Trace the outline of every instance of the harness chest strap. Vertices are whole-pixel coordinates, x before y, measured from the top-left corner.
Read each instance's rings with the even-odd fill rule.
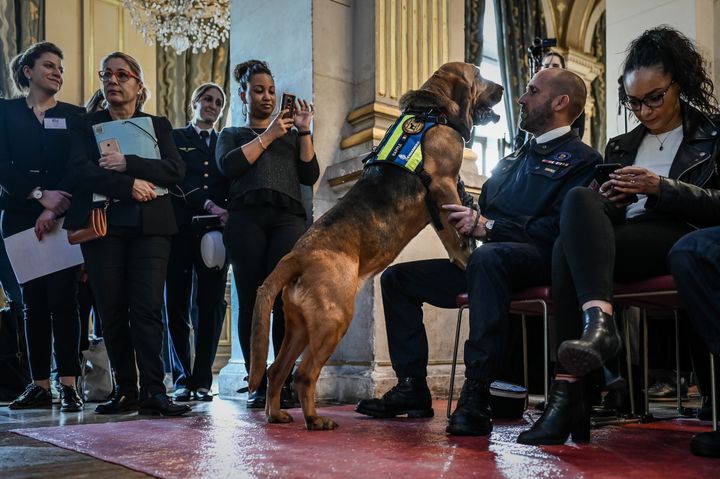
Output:
[[[419,176],[427,191],[425,201],[435,228],[440,231],[444,228],[440,219],[438,207],[432,199],[429,189],[431,178],[423,167],[424,161],[421,144],[424,134],[430,129],[440,123],[437,118],[412,114],[404,114],[396,120],[394,124],[388,130],[376,150],[365,158],[365,167],[374,164],[385,164],[400,167]]]

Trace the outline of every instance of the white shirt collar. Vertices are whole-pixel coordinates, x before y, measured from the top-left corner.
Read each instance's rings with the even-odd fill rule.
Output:
[[[208,138],[210,138],[212,135],[212,128],[210,129],[202,129],[197,126],[197,125],[194,124],[192,125],[198,135],[200,135],[200,132],[203,131],[207,131],[209,136]]]
[[[565,125],[557,128],[546,132],[540,135],[535,138],[537,144],[543,144],[560,137],[571,131],[571,125]]]

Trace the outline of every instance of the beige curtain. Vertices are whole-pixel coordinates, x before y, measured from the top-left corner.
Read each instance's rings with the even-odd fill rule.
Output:
[[[44,40],[44,0],[0,0],[0,97],[6,98],[13,97],[17,94],[13,85],[9,68],[9,63],[13,57],[33,43]]]
[[[229,66],[229,42],[226,41],[216,49],[203,53],[193,54],[187,51],[179,55],[173,50],[157,46],[157,66],[158,70],[157,87],[157,96],[158,114],[166,116],[174,127],[178,128],[187,124],[190,118],[189,104],[193,90],[202,83],[214,82],[222,86],[229,100],[229,87],[230,83]],[[223,115],[218,124],[218,129],[223,127],[228,109],[227,103]]]

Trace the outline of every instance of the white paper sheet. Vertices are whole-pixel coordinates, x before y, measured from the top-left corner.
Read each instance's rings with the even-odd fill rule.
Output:
[[[65,218],[61,218],[57,223],[56,228],[43,236],[42,241],[38,240],[32,228],[13,235],[4,239],[6,250],[19,284],[23,284],[31,280],[80,264],[84,262],[81,250],[79,245],[72,245],[68,242],[66,230],[61,228]]]

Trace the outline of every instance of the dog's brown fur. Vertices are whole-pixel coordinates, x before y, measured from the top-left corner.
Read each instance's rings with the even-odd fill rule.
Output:
[[[253,314],[251,361],[249,388],[257,391],[265,369],[269,339],[269,317],[275,297],[282,289],[285,318],[285,335],[276,359],[268,371],[266,414],[269,422],[289,423],[293,418],[280,408],[280,391],[297,358],[304,351],[301,363],[294,375],[294,387],[300,398],[307,430],[334,429],[338,425],[328,418],[317,415],[315,407],[315,386],[322,368],[346,332],[353,317],[355,296],[363,281],[383,270],[431,220],[425,201],[426,191],[417,176],[395,167],[378,165],[367,168],[359,181],[335,206],[318,220],[298,241],[291,252],[284,257],[259,289]],[[499,101],[503,88],[481,78],[477,67],[456,62],[443,65],[419,90],[409,92],[400,100],[402,110],[435,108],[435,113],[443,112],[468,137],[481,112]],[[456,184],[463,156],[463,142],[459,132],[448,126],[440,125],[428,130],[422,141],[425,169],[432,179],[429,188],[433,201],[439,205],[450,203],[460,204]],[[445,213],[440,213],[443,228],[438,234],[452,261],[464,268],[471,251],[468,242],[449,224]]]

